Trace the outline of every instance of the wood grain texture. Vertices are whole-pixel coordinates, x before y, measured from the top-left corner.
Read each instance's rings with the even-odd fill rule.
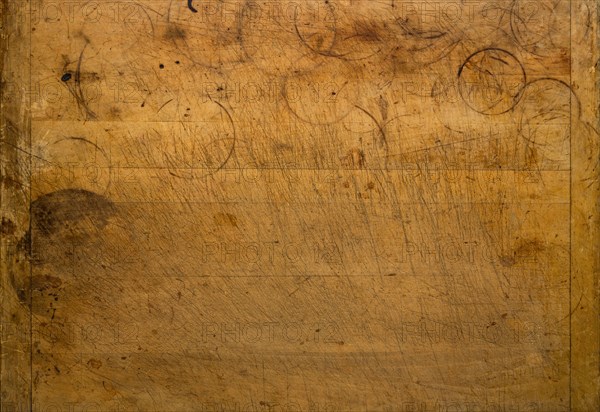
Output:
[[[1,321],[0,403],[2,411],[385,411],[389,412],[514,411],[592,411],[600,409],[599,237],[598,4],[595,0],[317,1],[174,0],[106,1],[2,0],[1,61]]]

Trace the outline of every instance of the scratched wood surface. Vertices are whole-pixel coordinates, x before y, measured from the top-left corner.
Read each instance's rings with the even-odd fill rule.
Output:
[[[147,0],[96,1],[2,0],[2,150],[1,411],[589,411],[598,410],[599,327],[598,308],[598,4],[592,0],[319,1]]]

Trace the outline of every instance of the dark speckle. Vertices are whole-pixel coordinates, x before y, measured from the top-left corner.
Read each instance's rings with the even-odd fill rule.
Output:
[[[61,79],[63,82],[67,82],[72,78],[72,74],[67,72],[68,73],[63,74],[63,77],[62,75]]]
[[[164,69],[165,68],[164,64],[161,63],[159,66],[160,69]]]

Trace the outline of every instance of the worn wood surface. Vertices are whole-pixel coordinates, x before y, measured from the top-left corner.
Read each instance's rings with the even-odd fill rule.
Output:
[[[1,191],[1,411],[598,411],[599,328],[598,293],[598,4],[594,0],[316,1],[189,1],[184,0],[97,1],[2,0]]]

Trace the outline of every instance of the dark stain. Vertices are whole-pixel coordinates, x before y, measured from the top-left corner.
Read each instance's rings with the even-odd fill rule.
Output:
[[[54,289],[58,288],[62,285],[62,281],[60,278],[48,275],[35,275],[37,276],[32,276],[31,281],[31,286],[32,290],[43,291],[50,289]]]
[[[81,30],[79,30],[75,32],[75,37],[77,37],[82,39],[85,41],[86,45],[91,43],[91,39]]]
[[[116,120],[121,118],[122,111],[121,110],[119,107],[114,106],[110,108],[109,113],[110,118]]]
[[[82,222],[88,222],[98,228],[102,228],[106,225],[108,220],[115,212],[115,207],[112,201],[101,195],[81,189],[67,189],[43,195],[31,203],[31,226],[34,233],[44,236],[51,236],[71,227],[76,224]]]
[[[20,253],[24,253],[28,255],[32,254],[30,249],[31,243],[31,234],[29,230],[28,230],[22,238],[18,241],[17,246],[17,251]]]
[[[544,250],[544,246],[543,242],[536,239],[531,240],[526,240],[521,242],[515,251],[515,256],[532,256]]]
[[[219,213],[214,216],[215,225],[216,224],[222,226],[227,225],[225,226],[237,227],[237,217],[234,215],[227,213]]]
[[[172,24],[167,27],[165,34],[163,36],[165,40],[182,40],[186,39],[187,35],[187,34],[184,29],[176,25]]]
[[[287,151],[292,152],[294,148],[291,144],[279,142],[277,142],[273,144],[275,150],[282,151]]]
[[[516,264],[516,260],[514,257],[505,255],[500,257],[500,263],[505,267],[510,267]]]
[[[544,250],[544,246],[543,242],[536,239],[532,240],[525,240],[520,243],[515,249],[511,255],[506,255],[500,256],[500,262],[503,266],[508,267],[514,266],[517,262],[518,258],[522,258],[531,257],[536,255]]]
[[[67,82],[72,78],[72,74],[68,72],[62,75],[64,76],[61,77],[61,81],[66,82]]]
[[[20,190],[24,187],[22,183],[15,179],[7,176],[2,175],[4,176],[0,176],[0,185],[7,189],[16,190]]]
[[[360,21],[355,24],[355,36],[364,41],[369,42],[376,42],[380,41],[382,36],[379,34],[380,30],[384,30],[385,28],[379,29],[377,22]]]
[[[11,220],[7,218],[3,217],[2,217],[0,225],[0,233],[3,235],[12,235],[15,233],[16,229],[16,224]]]

